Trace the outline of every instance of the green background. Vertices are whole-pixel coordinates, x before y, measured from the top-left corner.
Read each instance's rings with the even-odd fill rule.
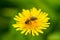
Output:
[[[60,40],[60,0],[0,0],[0,40]],[[50,27],[45,30],[43,30],[44,32],[44,34],[40,34],[39,36],[34,36],[34,37],[30,35],[25,36],[24,34],[22,35],[21,36],[20,31],[16,31],[12,26],[12,25],[14,22],[13,17],[14,19],[14,17],[18,12],[22,12],[22,9],[30,9],[34,7],[38,9],[42,9],[43,12],[47,12],[49,14],[50,20],[50,24],[51,22]]]

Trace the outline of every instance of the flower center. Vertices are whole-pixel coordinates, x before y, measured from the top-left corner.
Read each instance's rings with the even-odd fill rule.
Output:
[[[35,17],[31,17],[31,18],[26,20],[25,23],[26,24],[30,24],[32,20],[33,21],[37,20],[37,18]]]

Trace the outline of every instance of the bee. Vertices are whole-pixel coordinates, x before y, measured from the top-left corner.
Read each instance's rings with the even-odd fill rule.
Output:
[[[30,22],[29,18],[28,20],[25,21],[25,24],[29,24]]]
[[[35,17],[31,17],[30,20],[33,21],[38,19]]]
[[[32,18],[26,20],[25,23],[26,24],[28,24],[32,22],[30,21],[34,21],[38,18],[34,17],[30,17]]]

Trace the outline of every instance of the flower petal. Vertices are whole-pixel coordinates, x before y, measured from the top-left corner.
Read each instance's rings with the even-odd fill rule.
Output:
[[[31,16],[36,16],[36,18],[39,14],[41,10],[42,9],[36,10],[38,9],[35,8],[31,9]]]
[[[30,13],[29,10],[26,10],[24,8],[22,14],[27,18],[28,17],[29,18],[30,17]]]
[[[26,35],[31,31],[28,29],[25,34]]]

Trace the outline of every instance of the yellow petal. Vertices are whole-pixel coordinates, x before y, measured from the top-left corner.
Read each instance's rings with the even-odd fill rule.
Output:
[[[37,36],[39,35],[37,31],[35,29],[34,32]]]
[[[48,28],[44,28],[42,29],[46,29]]]
[[[20,13],[18,13],[19,17],[23,18],[24,16]]]
[[[28,17],[29,18],[30,17],[30,13],[29,10],[26,10],[24,8],[22,14],[27,18]]]
[[[43,34],[43,31],[41,31],[39,32]]]
[[[15,24],[11,25],[15,28],[19,27],[19,25]]]
[[[42,33],[44,32],[39,29],[36,29],[37,32]]]
[[[38,17],[38,18],[43,19],[47,17],[48,15],[48,14],[44,12],[45,13],[41,12]]]
[[[49,22],[47,21],[51,18],[46,18],[41,21],[42,22]]]
[[[25,34],[26,35],[31,31],[28,29]]]
[[[32,35],[35,36],[33,29],[32,31]]]
[[[39,14],[41,10],[42,9],[36,10],[38,9],[35,8],[31,9],[31,16],[36,16],[36,18]]]
[[[19,21],[22,19],[16,15],[14,19],[14,20]]]
[[[25,33],[26,31],[26,29],[22,31],[21,34]]]

